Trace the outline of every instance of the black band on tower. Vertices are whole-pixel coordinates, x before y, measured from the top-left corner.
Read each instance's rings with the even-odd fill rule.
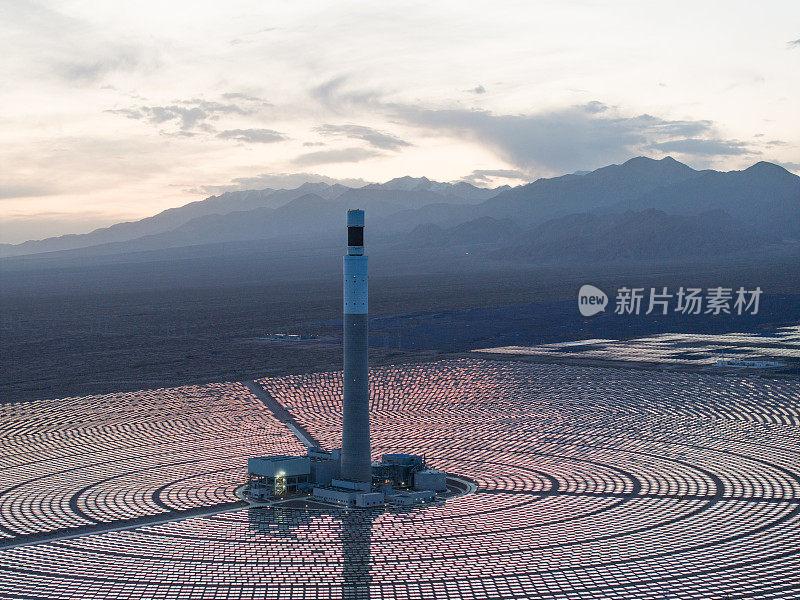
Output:
[[[364,246],[364,227],[348,227],[348,246]]]

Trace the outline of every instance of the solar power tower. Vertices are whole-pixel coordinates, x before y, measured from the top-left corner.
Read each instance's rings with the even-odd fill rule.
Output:
[[[371,483],[371,459],[369,413],[368,330],[368,257],[364,255],[364,210],[350,209],[347,214],[348,246],[343,265],[343,313],[344,362],[343,385],[343,424],[341,458],[341,478],[346,480]]]

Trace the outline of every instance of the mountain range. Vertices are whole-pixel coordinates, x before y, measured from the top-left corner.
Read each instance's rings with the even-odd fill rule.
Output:
[[[506,186],[493,189],[479,188],[465,182],[453,184],[430,181],[426,178],[401,177],[382,184],[371,184],[361,188],[351,188],[339,184],[307,183],[293,189],[271,189],[234,191],[166,210],[153,216],[136,221],[120,223],[84,234],[72,234],[14,244],[0,244],[0,257],[15,256],[76,249],[124,242],[175,231],[175,240],[169,241],[169,236],[163,236],[163,248],[178,245],[191,245],[199,240],[224,241],[230,237],[241,239],[256,239],[272,237],[278,230],[283,215],[293,213],[302,231],[308,229],[308,223],[299,222],[309,213],[317,210],[321,201],[327,202],[331,207],[353,202],[368,202],[372,204],[385,204],[388,212],[436,204],[457,205],[483,201],[510,188]],[[218,229],[220,234],[212,234],[210,238],[191,238],[192,232]],[[226,233],[226,227],[236,228],[237,217],[241,222],[241,234]],[[265,229],[254,230],[250,216]]]
[[[340,244],[344,210],[356,207],[366,209],[370,245],[389,248],[400,245],[417,248],[486,246],[488,257],[512,261],[639,260],[672,259],[742,252],[800,239],[800,178],[773,163],[761,162],[741,171],[696,170],[669,157],[660,160],[638,157],[619,165],[612,165],[589,172],[542,179],[517,187],[480,188],[464,182],[444,183],[422,178],[403,177],[358,188],[310,182],[295,189],[235,191],[211,197],[134,222],[121,223],[82,235],[69,235],[12,245],[0,244],[0,257],[24,257],[33,255],[73,257],[130,255],[143,252],[168,259],[178,249],[201,247],[213,254],[213,245],[264,240],[264,246],[302,248]]]

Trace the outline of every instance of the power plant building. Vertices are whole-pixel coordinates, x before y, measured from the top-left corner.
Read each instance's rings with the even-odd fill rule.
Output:
[[[275,496],[300,493],[302,489],[307,488],[311,472],[310,458],[301,456],[272,456],[268,457],[248,458],[248,484],[249,495],[256,499],[264,499]]]

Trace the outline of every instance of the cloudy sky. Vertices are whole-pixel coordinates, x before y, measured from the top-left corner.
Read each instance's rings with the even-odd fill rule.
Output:
[[[307,180],[341,181],[350,185],[408,175],[493,186],[599,167],[638,155],[675,157],[697,168],[737,169],[768,159],[800,174],[800,4],[797,0],[652,2],[620,0],[452,2],[149,1],[123,2],[0,0],[0,243],[88,230],[125,219],[135,219],[230,189],[293,187]]]

